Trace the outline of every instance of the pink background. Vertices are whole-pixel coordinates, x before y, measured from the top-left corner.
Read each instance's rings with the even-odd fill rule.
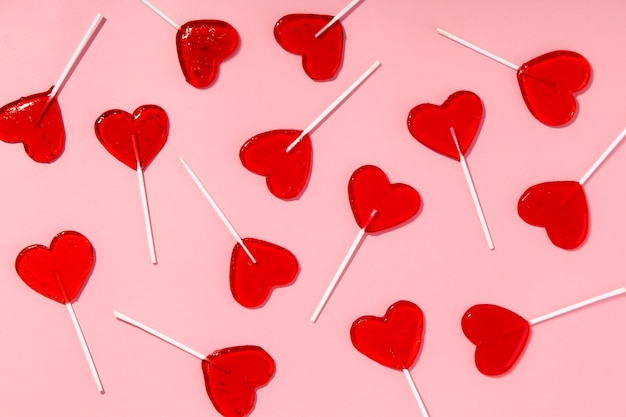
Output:
[[[0,3],[1,104],[47,89],[55,82],[97,11],[108,19],[59,95],[67,133],[66,152],[50,165],[33,163],[20,145],[0,144],[3,210],[0,220],[0,295],[3,353],[0,359],[0,396],[3,416],[219,416],[206,396],[199,360],[113,318],[115,308],[204,353],[241,344],[259,344],[277,360],[276,376],[259,392],[254,416],[416,416],[420,413],[403,375],[369,360],[354,349],[348,335],[352,321],[365,314],[380,315],[399,298],[416,302],[426,314],[426,330],[422,352],[411,371],[431,416],[624,416],[623,391],[626,375],[625,297],[619,297],[533,327],[529,346],[512,372],[495,379],[480,374],[473,363],[473,347],[462,333],[459,320],[467,308],[478,303],[500,304],[529,319],[624,285],[626,211],[625,148],[621,146],[585,186],[591,214],[590,236],[579,250],[565,251],[552,245],[543,230],[525,224],[516,213],[517,199],[527,187],[547,180],[578,180],[625,126],[626,4],[621,0],[533,0],[510,2],[491,0],[389,1],[365,0],[343,21],[346,37],[344,64],[336,80],[316,84],[303,73],[298,57],[282,50],[271,35],[276,20],[289,13],[337,14],[347,0],[216,1],[160,0],[155,4],[179,23],[198,19],[223,19],[237,28],[242,42],[236,55],[222,66],[217,84],[203,91],[185,83],[176,55],[174,30],[138,1],[18,1]],[[518,64],[554,49],[572,49],[587,57],[594,71],[590,87],[579,97],[580,111],[573,123],[561,129],[544,126],[531,116],[522,100],[513,71],[436,34],[438,25]],[[89,237],[97,253],[96,267],[75,307],[107,393],[98,394],[65,308],[33,292],[17,276],[13,262],[21,249],[33,243],[47,244],[61,230],[76,230]],[[269,194],[262,178],[247,171],[240,163],[237,151],[248,138],[271,129],[303,129],[376,59],[384,65],[312,134],[314,159],[309,185],[300,199],[286,203]],[[358,231],[348,204],[347,182],[353,170],[366,163],[380,166],[394,182],[408,183],[420,191],[425,205],[416,220],[389,232],[366,238],[316,325],[308,319]],[[486,118],[468,160],[494,239],[496,251],[487,249],[459,163],[430,151],[411,137],[406,127],[407,112],[418,103],[441,103],[453,92],[464,89],[476,92],[484,102]],[[227,274],[234,240],[178,162],[184,156],[242,236],[263,239],[288,248],[297,256],[302,269],[294,285],[276,290],[263,308],[249,310],[236,303],[230,293]],[[116,107],[130,112],[143,104],[157,104],[166,110],[172,123],[168,143],[145,173],[159,265],[149,263],[136,174],[112,157],[95,138],[92,124],[102,112]]]

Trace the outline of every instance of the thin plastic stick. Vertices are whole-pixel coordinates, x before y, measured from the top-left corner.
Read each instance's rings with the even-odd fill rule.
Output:
[[[315,34],[316,39],[319,37],[336,22],[340,20],[343,16],[350,12],[361,0],[353,0],[347,5],[338,13],[321,29]]]
[[[98,373],[92,356],[89,349],[85,338],[79,323],[71,302],[65,304],[67,308],[71,318],[74,327],[79,339],[82,348],[85,356],[87,360],[92,376],[100,393],[104,394],[104,389],[100,378]]]
[[[167,336],[121,313],[114,311],[113,313],[116,318],[140,329],[170,344],[201,360],[205,360],[206,356]]]
[[[145,226],[150,256],[152,264],[157,264],[156,254],[154,240],[149,209],[143,169],[141,165],[136,137],[132,134],[131,139],[136,161],[136,169],[140,194],[143,208]]]
[[[461,151],[455,132],[454,127],[449,129],[458,152],[462,168],[474,203],[489,249],[492,250],[495,248],[486,220],[471,174],[465,157]]]
[[[509,61],[471,43],[440,28],[436,28],[437,32],[441,35],[458,43],[493,60],[502,64],[516,71],[519,71],[519,66]]]
[[[256,260],[251,253],[244,243],[240,236],[226,217],[215,201],[211,196],[200,180],[182,157],[178,157],[180,161],[194,182],[211,205],[223,223],[233,236],[235,239],[241,246],[252,262],[256,264]]]
[[[622,287],[617,289],[592,298],[583,301],[563,308],[558,310],[551,313],[546,314],[529,321],[530,325],[534,325],[581,308],[600,301],[613,297],[626,293],[626,288]]]
[[[326,290],[314,312],[310,319],[314,324],[317,320],[339,280],[343,274],[350,260],[351,260],[359,245],[365,236],[366,229],[373,220],[378,210],[373,210],[365,224],[360,230],[339,267]]]
[[[146,0],[140,0],[141,2],[169,24],[177,30],[177,31],[181,29],[181,26],[178,24],[168,16],[155,6],[153,4]]]
[[[312,122],[304,129],[301,133],[288,147],[286,151],[289,152],[309,133],[322,122],[332,112],[356,89],[382,64],[378,61],[375,61],[369,69],[367,70],[346,90],[328,107]]]
[[[418,403],[418,405],[423,416],[424,417],[429,417],[425,404],[422,399],[419,393],[416,385],[408,369],[404,369],[402,370],[410,386],[412,392],[414,396]]]
[[[622,141],[626,135],[626,127],[611,144],[581,179],[579,182],[582,187],[587,181],[602,164]]]
[[[42,113],[38,120],[37,125],[41,122],[50,104],[58,94],[65,82],[70,72],[75,65],[77,61],[94,34],[103,17],[100,13],[97,13],[93,21],[74,52],[52,89],[43,108]]]

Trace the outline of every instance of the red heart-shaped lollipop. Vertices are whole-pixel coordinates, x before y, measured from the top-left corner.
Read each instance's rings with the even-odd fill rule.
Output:
[[[298,130],[274,130],[259,134],[251,138],[242,146],[239,156],[244,167],[253,173],[265,176],[267,186],[270,192],[277,197],[286,200],[296,198],[302,191],[306,185],[310,174],[312,154],[312,145],[309,135],[305,135],[294,148],[287,152],[287,147],[303,132]]]
[[[122,110],[110,110],[102,114],[95,123],[95,132],[98,139],[102,144],[113,156],[133,170],[137,169],[136,157],[133,142],[133,136],[136,141],[141,168],[145,169],[151,162],[162,148],[167,140],[169,129],[169,120],[165,110],[155,105],[145,105],[136,109],[132,115]]]
[[[421,198],[418,192],[411,186],[400,183],[391,184],[387,176],[380,168],[370,165],[366,165],[357,169],[351,176],[348,187],[349,199],[353,214],[358,225],[370,233],[381,231],[391,228],[407,221],[417,214],[421,205]],[[372,221],[368,223],[373,210],[378,210]]]
[[[336,22],[316,39],[315,34],[327,24],[334,17],[325,15],[305,14],[291,14],[283,17],[276,23],[274,30],[274,36],[281,47],[287,51],[302,56],[302,65],[306,74],[315,81],[322,81],[332,79],[340,68],[343,56],[343,41],[344,35],[343,28],[340,22]]]
[[[519,199],[518,206],[518,215],[527,223],[534,226],[544,227],[550,240],[557,246],[564,249],[575,249],[583,243],[587,235],[588,229],[588,207],[584,190],[580,183],[575,181],[558,181],[541,183],[528,188]]]
[[[240,244],[236,244],[232,252],[230,271],[230,284],[232,295],[238,303],[245,307],[251,308],[260,306],[266,301],[274,287],[288,285],[294,281],[299,270],[299,265],[295,256],[288,250],[279,246],[265,241],[249,238],[243,238],[243,243],[250,250],[257,263],[252,262]]]
[[[591,76],[591,67],[587,60],[581,55],[575,52],[559,50],[547,53],[535,58],[519,67],[517,77],[523,98],[530,112],[541,122],[550,126],[562,126],[571,120],[576,112],[577,104],[574,95],[586,87]]]
[[[64,231],[54,237],[49,248],[43,245],[37,244],[26,247],[18,254],[15,264],[16,270],[21,279],[31,288],[44,296],[60,303],[67,304],[76,299],[91,273],[95,257],[93,247],[86,237],[76,231]]]
[[[267,384],[275,372],[275,362],[267,352],[258,346],[238,346],[218,350],[207,356],[206,360],[202,360],[202,367],[207,393],[217,411],[225,417],[241,417],[250,413],[255,405],[257,389]]]
[[[9,143],[23,143],[24,148],[29,157],[37,162],[48,163],[57,159],[64,150],[65,136],[64,126],[60,108],[56,96],[49,101],[51,90],[21,98],[0,108],[0,140]]]
[[[359,318],[353,322],[350,332],[352,343],[357,350],[371,359],[385,366],[398,370],[409,369],[414,363],[421,349],[424,329],[424,317],[420,308],[412,302],[401,300],[391,305],[383,317],[365,316]]]
[[[407,122],[409,131],[415,139],[432,150],[456,160],[461,160],[449,128],[454,128],[460,150],[465,155],[475,139],[483,117],[483,105],[481,100],[475,93],[468,91],[458,91],[449,96],[441,106],[428,103],[421,104],[413,108],[409,113]]]
[[[188,83],[197,88],[204,88],[210,86],[215,80],[218,74],[220,64],[235,52],[239,44],[239,36],[236,30],[227,22],[216,20],[198,20],[185,23],[176,33],[176,45],[178,56],[182,71]]]
[[[464,334],[476,346],[475,357],[475,362],[479,371],[485,375],[494,376],[502,374],[510,370],[519,358],[527,343],[530,335],[530,323],[519,315],[502,307],[489,304],[479,304],[468,309],[464,315],[461,323]]]

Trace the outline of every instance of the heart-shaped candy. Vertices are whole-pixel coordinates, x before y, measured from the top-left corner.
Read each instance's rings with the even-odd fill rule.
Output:
[[[145,170],[162,148],[167,140],[169,129],[169,120],[165,110],[155,105],[145,105],[136,109],[132,115],[122,110],[110,110],[102,114],[95,123],[95,132],[98,139],[102,144],[113,156],[133,170],[137,169],[136,157],[133,142],[133,136],[136,141],[141,168]]]
[[[518,204],[518,214],[528,224],[545,228],[547,235],[555,246],[565,249],[575,249],[583,243],[587,235],[589,219],[587,202],[584,190],[580,183],[575,181],[557,181],[537,184],[527,189],[520,198]]]
[[[232,252],[230,270],[230,285],[232,294],[235,300],[244,307],[252,308],[257,307],[265,303],[274,287],[289,285],[295,280],[299,270],[299,265],[296,258],[290,251],[277,245],[261,240],[244,237],[243,242],[257,262],[252,262],[240,244],[236,244]]]
[[[268,383],[275,373],[275,362],[267,352],[258,346],[238,346],[218,350],[207,356],[206,360],[202,360],[202,367],[207,393],[216,410],[225,417],[240,417],[250,414],[256,402],[256,390]]]
[[[359,318],[353,322],[350,332],[351,340],[355,348],[360,352],[371,359],[385,366],[398,370],[409,369],[414,363],[421,349],[424,330],[424,317],[420,308],[412,302],[401,300],[391,305],[383,317],[365,316]]]
[[[88,239],[80,233],[73,231],[64,231],[54,237],[49,248],[43,245],[37,244],[26,247],[18,254],[15,264],[16,270],[21,279],[31,288],[46,297],[63,304],[70,303],[76,299],[92,271],[95,259],[94,250]]]
[[[65,138],[65,132],[60,107],[55,97],[48,101],[51,89],[45,92],[23,97],[0,108],[0,140],[9,143],[23,143],[24,148],[29,157],[37,162],[44,163],[52,162],[58,158],[64,150]]]
[[[530,335],[530,323],[522,317],[511,311],[499,306],[488,304],[478,304],[467,310],[462,319],[461,325],[465,336],[476,346],[475,355],[475,362],[478,369],[481,373],[490,376],[500,375],[510,370],[519,358],[527,343]]]
[[[197,88],[206,88],[214,82],[218,74],[220,64],[235,52],[239,44],[239,36],[236,30],[227,22],[216,20],[198,20],[185,23],[176,33],[176,47],[181,68],[187,82]]]
[[[294,148],[287,152],[287,147],[303,132],[298,130],[274,130],[259,134],[251,138],[242,146],[239,156],[244,167],[253,173],[265,176],[267,186],[270,192],[277,197],[286,200],[296,198],[303,190],[307,183],[311,171],[312,145],[309,135],[305,135]]]
[[[432,150],[456,160],[460,160],[460,156],[449,128],[454,128],[460,150],[465,155],[475,139],[483,118],[483,105],[481,100],[475,93],[468,91],[458,91],[449,96],[441,106],[428,103],[421,104],[413,108],[409,113],[407,122],[409,131],[415,139]]]
[[[287,51],[302,56],[302,65],[306,74],[315,81],[325,81],[333,78],[340,68],[343,56],[343,49],[344,35],[343,28],[340,22],[335,23],[316,39],[315,34],[327,24],[334,17],[325,15],[305,14],[291,14],[283,17],[276,23],[274,30],[274,36],[280,46]]]
[[[366,165],[357,169],[351,176],[348,187],[348,191],[351,208],[357,224],[367,232],[372,233],[392,228],[409,220],[417,214],[421,206],[421,198],[418,192],[411,186],[400,183],[391,184],[387,176],[380,168],[370,165]],[[373,210],[378,210],[372,221],[368,223]]]
[[[573,117],[577,108],[575,94],[587,87],[591,74],[591,67],[587,60],[580,54],[570,51],[559,50],[550,52],[535,58],[520,66],[517,76],[523,98],[532,115],[543,123],[550,126],[561,126],[569,122]]]

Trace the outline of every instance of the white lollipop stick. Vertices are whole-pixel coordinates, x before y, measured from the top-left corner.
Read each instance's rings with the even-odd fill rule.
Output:
[[[157,261],[150,215],[147,198],[144,175],[139,156],[139,151],[135,135],[131,135],[131,139],[135,156],[136,164],[137,168],[136,169],[144,216],[144,220],[150,256],[152,264],[157,264]]]
[[[626,136],[626,129],[624,129],[605,151],[589,170],[581,179],[579,182],[582,187],[587,181],[601,165],[610,155]]]
[[[347,5],[337,14],[321,29],[315,34],[316,39],[322,35],[322,34],[336,22],[340,20],[343,16],[350,12],[361,0],[353,0]]]
[[[67,308],[85,356],[87,360],[92,376],[100,393],[104,394],[104,389],[95,365],[94,361],[87,344],[83,333],[74,310],[71,301],[65,304]]]
[[[170,344],[195,357],[201,360],[205,360],[206,356],[171,338],[121,313],[114,311],[113,313],[116,318],[140,329]]]
[[[441,35],[458,43],[468,48],[502,64],[516,71],[519,71],[519,66],[509,61],[471,43],[440,28],[436,28],[437,32]]]
[[[285,151],[289,152],[309,133],[316,127],[332,112],[356,89],[382,64],[378,61],[375,61],[369,69],[367,70],[346,90],[310,124],[305,128],[302,132],[288,147]]]
[[[256,260],[255,259],[247,247],[244,243],[240,236],[212,197],[196,175],[182,157],[178,157],[180,161],[194,182],[211,205],[223,223],[227,228],[236,240],[241,246],[252,262],[256,264]]]
[[[143,4],[153,11],[156,14],[173,27],[178,31],[182,27],[178,24],[168,16],[147,0],[140,0]]]
[[[429,417],[425,404],[422,399],[419,393],[416,385],[408,369],[403,369],[402,371],[406,378],[410,386],[412,392],[417,402],[423,417]]]
[[[463,154],[461,151],[455,132],[454,128],[450,128],[450,132],[452,136],[455,145],[459,154],[460,161],[472,198],[484,233],[489,249],[492,250],[495,248],[486,220],[482,207],[480,203],[476,189],[470,172],[469,167]]]
[[[617,289],[592,298],[583,301],[563,308],[558,310],[551,313],[546,314],[529,321],[530,325],[534,325],[581,308],[600,301],[613,297],[626,293],[626,288],[622,287]]]
[[[360,230],[335,274],[321,299],[310,320],[311,322],[315,323],[333,291],[344,272],[350,260],[351,260],[359,245],[365,236],[366,229],[373,220],[377,212],[376,208],[371,212],[370,216],[364,225]]]
[[[70,72],[75,65],[81,54],[91,39],[103,18],[102,14],[97,13],[93,21],[65,67],[60,76],[54,85],[49,95],[37,124],[39,124],[44,115],[47,110],[50,103],[58,94],[58,93],[64,84]]]

